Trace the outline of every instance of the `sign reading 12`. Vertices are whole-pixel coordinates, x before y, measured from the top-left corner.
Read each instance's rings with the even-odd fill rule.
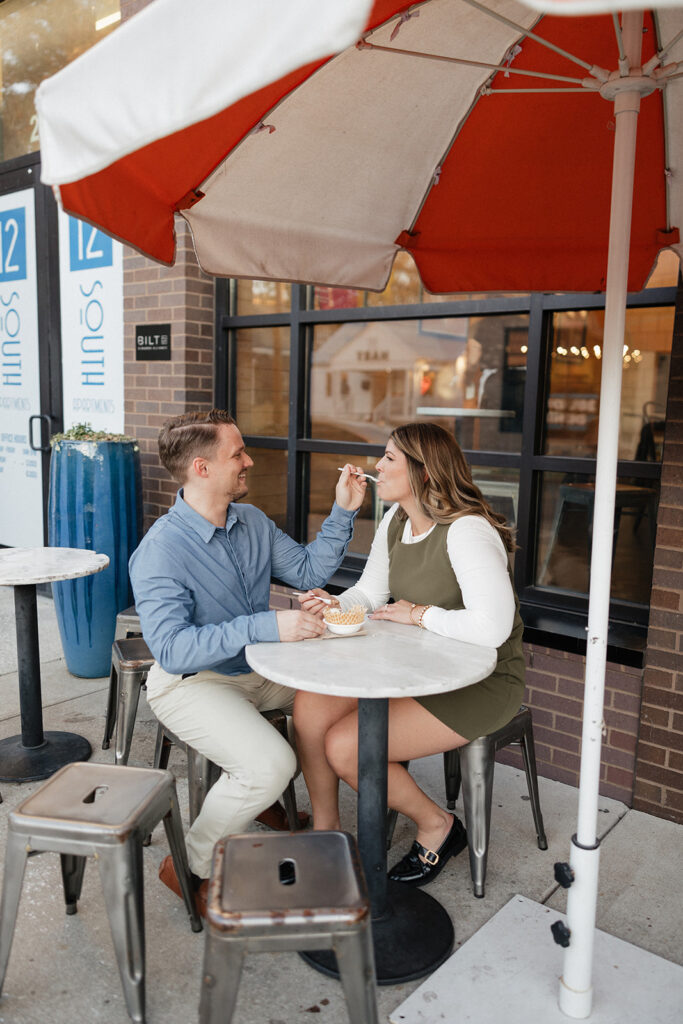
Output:
[[[0,282],[19,280],[26,278],[26,241],[25,208],[17,208],[0,212]]]
[[[70,271],[86,270],[104,267],[112,265],[113,257],[112,239],[103,232],[94,227],[69,216],[69,243]]]

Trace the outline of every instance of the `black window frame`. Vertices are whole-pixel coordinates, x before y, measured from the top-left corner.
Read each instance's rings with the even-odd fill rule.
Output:
[[[605,293],[531,293],[512,297],[492,296],[483,299],[455,298],[440,302],[314,310],[313,286],[291,285],[291,308],[285,312],[240,315],[237,306],[237,280],[217,280],[215,332],[216,336],[215,404],[236,414],[236,332],[243,328],[289,327],[290,346],[289,419],[287,436],[244,435],[249,449],[286,449],[288,453],[286,530],[295,540],[304,540],[307,515],[308,469],[310,453],[335,453],[363,457],[383,455],[384,446],[310,438],[309,385],[313,330],[317,324],[364,323],[520,314],[528,317],[528,340],[520,453],[464,450],[471,466],[510,468],[519,472],[517,523],[518,549],[513,572],[525,624],[525,638],[551,647],[580,652],[586,649],[587,597],[537,585],[534,581],[536,549],[535,532],[542,474],[548,472],[595,474],[596,459],[542,454],[543,427],[549,379],[552,315],[573,310],[605,310]],[[614,599],[610,605],[609,660],[640,666],[646,640],[649,606]],[[676,287],[659,287],[628,294],[628,308],[675,307]],[[661,463],[619,460],[617,474],[658,486],[661,475]],[[330,583],[342,587],[355,582],[366,559],[351,554]]]

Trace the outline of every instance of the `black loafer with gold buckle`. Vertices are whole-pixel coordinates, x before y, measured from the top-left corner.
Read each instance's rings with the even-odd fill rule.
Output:
[[[437,851],[428,850],[415,840],[408,854],[401,859],[388,873],[389,880],[415,886],[422,886],[435,879],[451,856],[456,855],[467,847],[467,836],[464,826],[454,814],[453,824],[448,834]]]

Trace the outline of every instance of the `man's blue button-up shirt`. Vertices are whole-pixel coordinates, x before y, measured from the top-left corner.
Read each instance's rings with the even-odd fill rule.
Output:
[[[302,589],[324,585],[342,561],[352,533],[355,512],[347,512],[335,503],[315,540],[306,546],[296,543],[254,505],[230,503],[225,526],[218,529],[184,501],[180,489],[173,507],[152,526],[131,558],[128,566],[144,638],[161,667],[174,675],[209,669],[231,676],[251,671],[244,655],[244,646],[256,642],[279,640],[275,611],[268,611],[271,576]]]

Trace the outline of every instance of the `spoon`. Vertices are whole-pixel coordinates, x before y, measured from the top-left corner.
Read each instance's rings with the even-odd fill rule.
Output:
[[[359,474],[352,471],[352,475],[365,477],[365,478],[377,483],[378,483],[380,479],[368,473],[361,473]],[[342,471],[344,467],[337,467],[338,471]]]
[[[320,597],[311,594],[307,592],[292,591],[293,596],[313,597],[317,600],[325,604],[331,605],[334,603],[331,599]]]

